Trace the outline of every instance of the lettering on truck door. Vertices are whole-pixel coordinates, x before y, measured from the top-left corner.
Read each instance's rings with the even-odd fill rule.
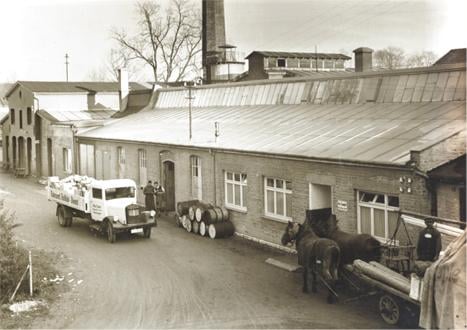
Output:
[[[98,221],[102,221],[105,216],[104,209],[104,194],[103,189],[99,188],[92,188],[91,209],[91,215],[93,220]]]

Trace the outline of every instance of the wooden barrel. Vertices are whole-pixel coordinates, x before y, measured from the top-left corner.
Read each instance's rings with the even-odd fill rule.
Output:
[[[182,215],[181,218],[181,226],[186,229],[186,222],[189,221],[186,215]]]
[[[209,232],[209,237],[213,239],[218,238],[223,238],[232,236],[234,232],[234,227],[232,222],[228,221],[222,221],[224,222],[214,223],[209,225],[208,234]]]
[[[187,219],[186,223],[186,227],[185,227],[188,232],[191,232],[192,230],[193,221]]]
[[[195,213],[195,219],[198,223],[202,220],[203,216],[203,215],[206,210],[202,205],[198,205],[196,208]]]
[[[192,224],[192,231],[194,234],[198,234],[199,233],[200,223],[196,221],[193,221]]]
[[[210,208],[206,210],[203,217],[203,221],[204,221],[206,225],[217,222],[217,214],[214,208]]]
[[[229,219],[229,212],[225,207],[221,207],[222,217],[223,221],[228,221]]]
[[[189,207],[198,203],[198,200],[191,200],[187,201],[179,202],[177,204],[177,213],[180,215],[187,215],[189,211]]]
[[[195,218],[195,214],[196,206],[192,205],[189,208],[188,214],[188,218],[191,220],[194,220]]]
[[[181,227],[182,225],[182,217],[177,214],[175,216],[175,222],[178,227]]]
[[[199,234],[202,236],[206,236],[207,231],[207,227],[208,227],[204,221],[201,221],[200,224],[199,230]]]

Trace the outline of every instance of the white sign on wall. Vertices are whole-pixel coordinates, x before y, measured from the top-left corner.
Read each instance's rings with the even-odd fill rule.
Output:
[[[338,200],[337,203],[337,208],[339,211],[343,211],[347,212],[348,210],[348,208],[347,201]]]

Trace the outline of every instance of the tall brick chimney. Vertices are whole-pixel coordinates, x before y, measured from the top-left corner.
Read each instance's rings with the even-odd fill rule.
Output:
[[[217,64],[217,55],[221,51],[218,47],[226,44],[225,27],[224,4],[224,0],[202,0],[202,61],[204,78],[209,84],[211,76],[210,64]]]
[[[358,48],[353,51],[355,55],[355,71],[358,72],[371,71],[372,67],[372,57],[373,49],[365,47],[361,47],[359,48]]]

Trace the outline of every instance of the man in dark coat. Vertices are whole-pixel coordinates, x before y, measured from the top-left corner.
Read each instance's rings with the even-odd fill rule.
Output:
[[[155,193],[155,189],[153,185],[152,186],[152,181],[148,181],[148,184],[144,187],[143,192],[143,193],[145,196],[145,202],[146,210],[148,211],[152,210],[156,210],[154,197]]]
[[[427,261],[435,261],[438,257],[442,247],[441,239],[441,235],[439,231],[433,226],[434,220],[430,218],[425,219],[426,228],[422,230],[419,234],[418,242],[417,247],[417,254],[418,260]]]

